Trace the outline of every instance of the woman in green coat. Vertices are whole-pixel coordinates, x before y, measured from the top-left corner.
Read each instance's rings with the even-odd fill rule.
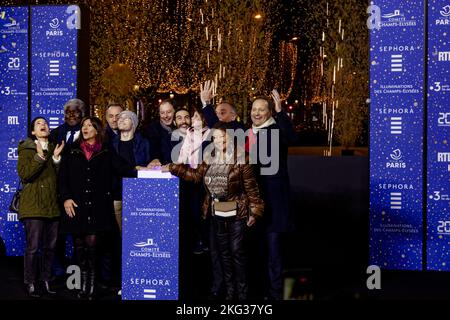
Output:
[[[39,279],[42,283],[44,291],[48,293],[54,293],[49,286],[49,282],[51,275],[51,268],[56,240],[60,213],[57,200],[56,181],[57,177],[56,170],[61,159],[60,155],[65,143],[56,146],[48,141],[50,131],[46,118],[38,117],[31,122],[27,139],[19,143],[18,150],[18,173],[23,185],[23,189],[19,206],[19,219],[24,223],[26,236],[26,247],[24,257],[24,282],[27,288],[28,295],[32,297],[40,297],[40,291],[37,285],[38,270],[35,266],[40,266]],[[37,257],[37,251],[41,249],[42,262],[38,264]]]

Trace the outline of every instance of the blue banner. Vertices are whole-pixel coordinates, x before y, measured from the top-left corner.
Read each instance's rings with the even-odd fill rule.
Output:
[[[178,300],[178,268],[179,246],[179,181],[176,177],[168,179],[123,179],[122,268],[122,299],[127,300]]]
[[[17,214],[9,212],[8,208],[12,197],[18,185],[19,180],[16,169],[18,156],[17,149],[19,140],[26,136],[27,128],[28,98],[28,7],[0,7],[0,125],[0,152],[2,156],[0,161],[0,236],[5,242],[7,255],[23,255],[24,232],[22,224],[18,220]]]
[[[424,49],[424,1],[408,1],[382,0],[372,1],[368,9],[369,17],[366,23],[370,30],[370,208],[370,263],[387,269],[422,270],[423,220],[423,203],[422,199],[423,187],[423,123]]]
[[[0,236],[5,242],[7,255],[18,256],[23,255],[23,251],[25,239],[22,224],[18,222],[17,215],[8,211],[9,204],[18,184],[19,179],[17,173],[17,148],[19,141],[25,139],[27,134],[29,101],[31,99],[32,117],[43,116],[49,121],[50,128],[54,128],[63,122],[63,106],[66,101],[76,96],[77,88],[77,53],[78,31],[80,27],[80,8],[75,5],[65,5],[61,6],[0,7],[0,123],[4,130],[0,130],[0,148],[2,156],[0,163]],[[29,28],[31,23],[32,34],[32,48],[29,47]],[[31,78],[31,92],[29,92],[29,78]],[[28,21],[31,9],[32,22]],[[28,73],[31,62],[31,74]]]
[[[450,77],[448,73],[450,69],[450,45],[448,38],[450,31],[450,2],[441,0],[429,0],[428,5],[428,121],[427,180],[428,189],[427,194],[427,220],[428,224],[427,241],[427,258],[429,270],[450,270],[450,185],[449,180],[450,170]]]
[[[80,14],[78,6],[33,6],[31,10],[32,50],[32,82],[31,99],[32,117],[43,116],[47,118],[51,129],[55,128],[64,122],[64,115],[63,106],[69,99],[76,98],[77,92],[77,56],[78,48],[77,44],[78,38],[77,22]]]

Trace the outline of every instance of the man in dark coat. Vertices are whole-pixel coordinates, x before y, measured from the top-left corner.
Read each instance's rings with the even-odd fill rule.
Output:
[[[120,261],[120,250],[121,242],[120,233],[116,230],[115,230],[107,235],[111,237],[104,241],[101,252],[101,268],[102,282],[99,282],[100,286],[105,289],[111,286],[114,282],[115,278],[119,279],[120,271],[114,272],[117,269],[119,269],[120,263],[113,263],[119,261]],[[107,123],[105,129],[105,142],[109,149],[113,151],[114,145],[119,139],[118,121],[119,115],[124,109],[121,104],[115,102],[111,102],[106,106],[105,116]],[[122,206],[121,203],[122,196],[121,179],[115,178],[113,193],[115,211],[121,211]]]
[[[281,239],[283,234],[292,231],[294,227],[294,223],[290,205],[290,190],[287,164],[288,148],[295,140],[295,132],[288,116],[282,109],[281,100],[277,91],[273,90],[272,94],[275,102],[275,114],[272,118],[272,111],[268,100],[261,98],[253,102],[251,111],[252,127],[249,131],[246,148],[250,153],[250,163],[256,163],[256,172],[262,198],[266,204],[262,225],[266,240],[267,265],[269,281],[268,299],[282,300],[282,274]]]
[[[105,131],[106,139],[107,142],[109,147],[111,147],[114,140],[118,138],[119,134],[118,126],[118,122],[119,114],[124,110],[122,106],[123,105],[121,105],[117,103],[110,103],[106,108],[105,114],[107,123]]]
[[[237,113],[235,108],[232,103],[226,101],[222,101],[218,103],[215,109],[212,104],[212,100],[215,96],[213,92],[214,82],[212,81],[206,81],[203,87],[202,85],[201,88],[200,97],[202,102],[203,108],[202,112],[208,127],[211,128],[219,121],[226,123],[228,123],[231,128],[235,130],[238,129],[243,129],[245,132],[245,128],[243,123],[237,120]]]
[[[143,132],[144,137],[148,139],[152,148],[151,155],[151,159],[155,160],[154,165],[159,163],[164,164],[171,163],[171,154],[172,148],[171,135],[174,128],[174,116],[175,110],[173,104],[170,100],[164,100],[159,107],[159,119],[151,123]]]
[[[80,124],[82,119],[85,115],[86,111],[86,105],[82,100],[78,99],[70,99],[64,106],[64,118],[65,122],[61,125],[51,131],[50,135],[49,140],[54,143],[59,144],[64,140],[66,146],[64,150],[68,152],[72,143],[77,139],[80,133]]]
[[[65,147],[63,151],[63,156],[70,151],[72,144],[78,139],[80,132],[80,123],[86,113],[86,105],[81,99],[70,99],[64,106],[64,123],[50,132],[49,141],[55,144],[60,144],[63,140],[65,143]],[[57,239],[55,250],[55,257],[53,265],[53,272],[55,276],[60,277],[65,276],[66,254],[66,237],[63,235],[59,235]],[[64,211],[62,207],[61,209],[62,213]]]

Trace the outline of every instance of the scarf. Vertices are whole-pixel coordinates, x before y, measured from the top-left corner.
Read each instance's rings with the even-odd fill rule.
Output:
[[[44,151],[48,151],[48,145],[49,145],[48,141],[44,142],[42,141],[37,140],[33,141],[37,144],[38,143],[40,143],[42,148]]]
[[[262,125],[258,126],[252,125],[252,130],[249,131],[245,145],[245,151],[249,153],[251,149],[257,142],[257,134],[259,130],[267,127],[275,123],[277,123],[276,122],[273,117],[270,117],[269,119],[265,121]]]
[[[172,132],[173,131],[171,127],[166,125],[162,122],[160,120],[160,123],[163,129],[166,130],[170,135]]]
[[[265,121],[262,125],[258,126],[252,125],[252,130],[256,135],[260,129],[265,128],[271,125],[276,123],[275,119],[272,117],[269,118],[269,119]]]
[[[102,145],[101,143],[97,141],[92,145],[91,145],[85,141],[80,142],[80,146],[85,156],[88,161],[90,160],[93,154],[100,151],[102,147]]]

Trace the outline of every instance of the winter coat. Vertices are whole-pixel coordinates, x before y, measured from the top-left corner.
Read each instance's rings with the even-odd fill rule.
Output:
[[[260,154],[258,149],[250,151],[250,155],[257,155],[256,176],[261,191],[261,195],[266,204],[264,217],[261,225],[264,225],[267,232],[286,232],[293,231],[294,227],[294,221],[290,204],[290,187],[287,163],[288,151],[288,147],[295,139],[295,132],[293,129],[292,124],[287,114],[283,110],[274,117],[277,122],[257,132],[257,142],[252,148],[258,148],[259,141],[262,139],[266,145],[263,155]],[[278,151],[278,170],[275,174],[263,175],[261,169],[269,167],[274,163],[264,164],[267,161],[262,161],[261,156],[269,156],[274,160],[275,158],[272,154],[275,150],[272,145],[271,136],[273,130],[279,130]]]
[[[20,142],[18,148],[18,162],[17,167],[19,176],[23,182],[23,189],[20,200],[19,207],[19,219],[30,218],[55,218],[60,216],[60,212],[57,199],[57,167],[54,163],[52,157],[55,146],[53,143],[49,143],[45,161],[38,156],[35,142],[32,139],[28,138]]]
[[[115,225],[115,221],[112,190],[114,174],[133,177],[137,175],[133,167],[129,165],[121,158],[107,148],[105,143],[99,152],[93,154],[89,162],[80,147],[79,142],[77,142],[66,156],[62,159],[59,177],[59,187],[60,197],[62,202],[71,199],[79,206],[75,208],[75,216],[71,219],[65,212],[62,216],[61,223],[61,231],[67,233],[96,233],[111,230]]]
[[[151,123],[143,132],[144,137],[147,138],[150,143],[151,148],[151,152],[150,154],[151,160],[159,159],[162,164],[166,164],[171,162],[171,153],[173,146],[171,139],[171,135],[161,124],[159,120],[156,120]]]
[[[142,166],[146,167],[152,159],[150,159],[151,150],[149,141],[144,137],[140,134],[136,132],[132,140],[133,144],[134,158],[137,166]],[[112,139],[112,145],[116,153],[119,154],[119,149],[120,135]]]
[[[140,134],[136,132],[133,139],[133,146],[135,165],[145,167],[149,164],[152,159],[150,157],[150,145],[148,140]],[[122,177],[115,175],[113,182],[113,194],[114,200],[118,201],[122,201]],[[119,156],[119,150],[120,136],[116,135],[110,141],[109,145],[114,152]]]
[[[223,201],[237,201],[238,207],[237,217],[241,219],[247,218],[249,215],[253,215],[256,219],[262,216],[264,209],[264,203],[260,196],[258,186],[254,176],[254,174],[252,166],[248,164],[236,164],[231,167],[228,177],[228,197]],[[204,161],[200,166],[195,169],[191,168],[183,164],[170,164],[169,167],[171,173],[185,180],[197,183],[202,181],[209,167]],[[212,197],[208,189],[205,184],[206,193],[202,208],[203,216],[205,218],[210,214]]]
[[[213,105],[207,105],[202,110],[204,118],[206,123],[209,128],[213,128],[219,121],[219,119],[216,114]],[[241,129],[245,131],[245,127],[243,123],[237,120],[234,120],[228,123],[232,129],[237,130],[237,129]]]

